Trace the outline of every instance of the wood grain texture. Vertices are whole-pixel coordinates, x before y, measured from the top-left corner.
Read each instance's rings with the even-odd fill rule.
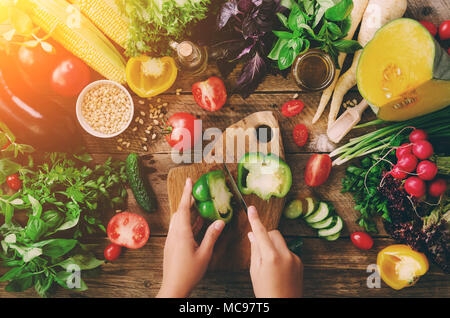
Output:
[[[188,165],[174,168],[169,171],[167,183],[167,189],[169,196],[170,214],[175,213],[182,195],[185,181],[189,176],[195,183],[203,174],[216,170],[224,170],[223,162],[226,162],[228,168],[234,179],[237,180],[237,163],[243,155],[249,152],[261,152],[265,154],[272,153],[284,159],[283,143],[279,132],[280,128],[278,123],[272,113],[267,111],[254,113],[227,128],[223,134],[219,137],[211,151],[204,157],[205,163]],[[246,234],[251,231],[245,210],[237,198],[237,194],[234,194],[234,213],[231,221],[226,227],[216,245],[209,267],[212,270],[235,271],[249,268],[250,256],[250,245]],[[260,213],[261,221],[268,230],[277,229],[286,198],[277,198],[273,197],[267,201],[263,200],[253,194],[243,196],[248,206],[254,205]],[[271,127],[273,134],[272,139],[267,143],[259,142],[255,129],[261,126]],[[228,186],[233,193],[234,191],[230,184],[231,182],[226,174]],[[198,212],[194,211],[193,221],[197,219]],[[242,140],[241,145],[237,140]],[[205,162],[216,162],[210,164]]]

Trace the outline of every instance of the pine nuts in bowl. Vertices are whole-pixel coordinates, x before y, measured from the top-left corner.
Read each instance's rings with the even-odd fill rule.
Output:
[[[76,114],[79,122],[83,129],[93,136],[101,138],[112,138],[124,132],[130,126],[134,113],[134,105],[132,97],[125,87],[113,81],[105,80],[100,80],[90,84],[83,89],[78,98],[76,105]]]

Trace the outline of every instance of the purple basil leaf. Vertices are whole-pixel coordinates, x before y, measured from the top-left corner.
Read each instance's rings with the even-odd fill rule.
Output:
[[[251,11],[256,4],[254,4],[254,1],[250,0],[239,0],[238,4],[238,8],[241,12],[245,14]]]
[[[230,18],[235,16],[239,13],[238,4],[233,0],[226,2],[222,7],[218,15],[217,20],[217,25],[218,29],[222,29],[228,22]]]
[[[257,87],[265,76],[267,71],[267,67],[266,62],[263,57],[260,56],[258,52],[256,52],[253,58],[249,60],[243,68],[239,78],[236,83],[237,85],[236,90],[245,98],[249,96]]]

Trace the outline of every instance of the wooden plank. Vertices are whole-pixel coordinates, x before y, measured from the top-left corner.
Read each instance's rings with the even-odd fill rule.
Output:
[[[369,289],[365,283],[369,274],[366,270],[368,265],[375,263],[377,252],[384,247],[393,244],[392,240],[386,239],[376,239],[374,248],[368,251],[361,251],[355,248],[348,239],[338,239],[335,243],[316,238],[305,238],[302,254],[302,260],[305,266],[304,281],[305,297],[450,297],[450,276],[445,274],[435,266],[431,266],[429,271],[413,288],[406,288],[400,291],[393,290],[382,282],[381,288]],[[154,297],[159,290],[162,278],[162,270],[163,248],[165,241],[165,237],[151,237],[148,244],[139,250],[125,250],[122,256],[115,262],[104,265],[99,275],[95,277],[84,277],[82,272],[81,277],[85,280],[89,288],[86,292],[78,293],[58,288],[55,297]],[[191,297],[254,297],[248,270],[238,272],[209,272],[193,291]],[[37,297],[33,290],[18,294],[4,292],[5,283],[0,283],[0,297]],[[100,243],[94,253],[101,258],[103,248],[108,244],[107,240],[95,240],[90,243]],[[3,268],[0,273],[5,273]]]
[[[195,102],[192,95],[175,95],[161,96],[159,104],[168,103],[167,118],[177,112],[190,112],[202,121],[203,132],[209,128],[218,128],[223,131],[229,126],[249,115],[259,111],[273,111],[280,124],[282,136],[286,153],[311,152],[330,152],[337,146],[329,141],[326,135],[327,119],[327,111],[317,123],[312,126],[311,122],[320,99],[320,93],[304,94],[299,97],[306,105],[301,114],[288,118],[281,115],[280,111],[283,104],[293,98],[291,94],[273,93],[275,94],[254,94],[245,99],[237,95],[231,96],[223,108],[215,112],[209,112],[199,107]],[[144,120],[144,125],[134,123],[119,137],[108,139],[99,139],[82,132],[86,143],[88,152],[93,153],[121,153],[125,152],[152,153],[167,153],[172,150],[161,133],[156,141],[151,141],[151,135],[146,134],[145,131],[149,125],[155,126],[152,119],[148,117],[148,104],[142,105],[136,102],[136,116]],[[299,147],[294,143],[292,133],[294,126],[301,123],[305,124],[309,131],[309,139],[305,147]],[[351,132],[341,143],[347,142],[349,138],[357,136],[369,130],[367,129],[360,129]],[[121,145],[123,151],[117,150],[118,140],[131,142],[129,149]],[[363,121],[374,119],[373,113],[369,110],[364,113]],[[358,94],[352,93],[351,99],[361,100]],[[146,117],[140,116],[141,111],[146,112]],[[144,137],[149,138],[148,142],[141,141]],[[144,151],[143,145],[148,146],[148,151]],[[210,141],[204,141],[203,146],[207,145]],[[133,131],[136,126],[137,130]]]

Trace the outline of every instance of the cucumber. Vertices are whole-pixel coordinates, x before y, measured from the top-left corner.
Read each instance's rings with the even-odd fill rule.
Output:
[[[156,208],[156,199],[153,190],[152,190],[148,181],[143,175],[142,166],[138,155],[132,153],[127,157],[126,162],[126,172],[129,184],[131,188],[137,202],[142,209],[147,212],[153,212]]]
[[[303,210],[303,205],[301,200],[292,200],[284,211],[284,216],[289,219],[293,219],[297,218],[302,214]]]
[[[311,225],[311,224],[323,221],[324,220],[330,215],[330,210],[327,203],[323,202],[320,202],[318,207],[316,211],[311,214],[307,217],[305,219],[306,222]]]
[[[328,228],[322,229],[318,231],[318,235],[321,237],[325,237],[334,235],[338,233],[342,230],[343,226],[343,221],[340,216],[335,216],[335,222]]]
[[[305,199],[307,208],[306,213],[303,217],[305,218],[312,214],[312,213],[316,211],[319,205],[319,203],[316,199],[311,197],[308,197]]]
[[[340,236],[341,232],[340,232],[336,233],[336,234],[324,237],[327,241],[333,241],[337,240]]]
[[[325,220],[315,223],[309,224],[309,226],[315,229],[324,229],[330,227],[330,224],[331,226],[334,220],[334,217],[332,216],[330,216],[325,219]]]

